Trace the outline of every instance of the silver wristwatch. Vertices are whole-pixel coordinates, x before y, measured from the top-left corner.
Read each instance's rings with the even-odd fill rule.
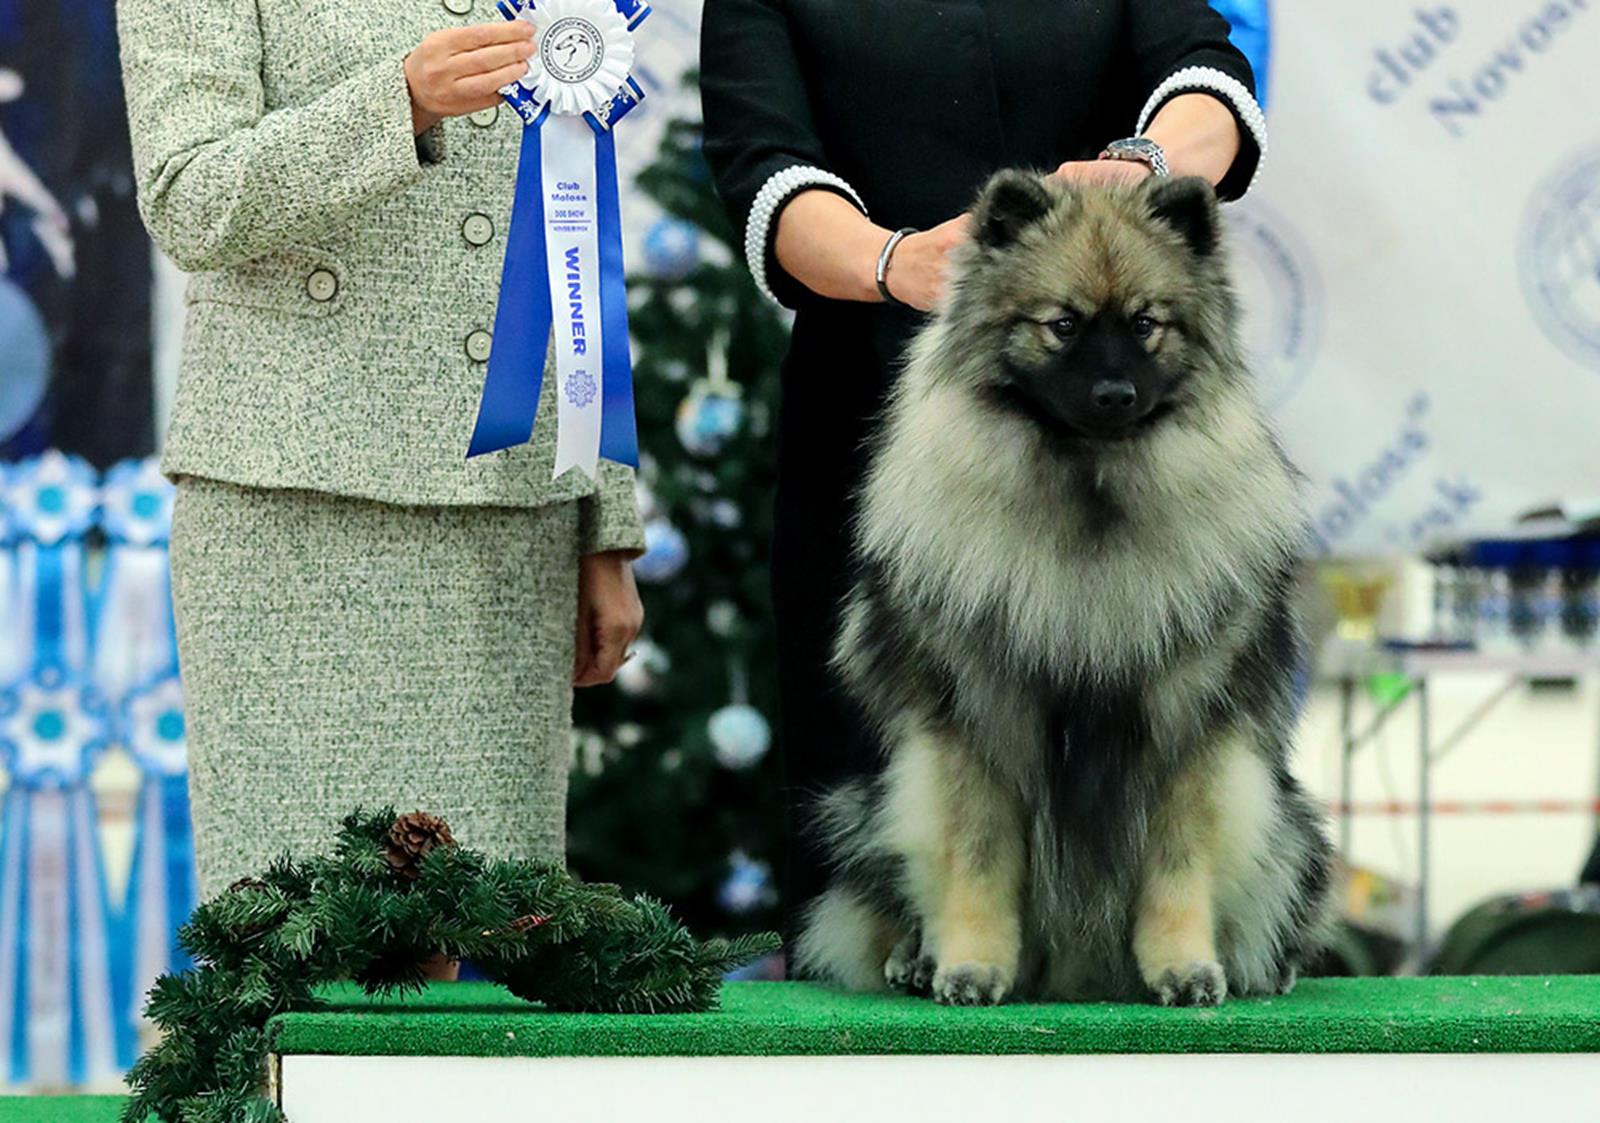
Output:
[[[1159,144],[1145,137],[1135,137],[1115,141],[1108,145],[1100,155],[1100,159],[1124,160],[1142,163],[1149,167],[1156,177],[1169,177],[1171,173],[1163,150]]]

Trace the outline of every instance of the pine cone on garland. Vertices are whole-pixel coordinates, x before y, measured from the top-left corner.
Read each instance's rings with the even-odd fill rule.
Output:
[[[448,825],[444,820],[421,811],[417,811],[398,817],[390,830],[386,841],[385,860],[396,875],[407,880],[416,880],[420,875],[421,863],[430,852],[441,847],[454,847],[456,843]]]

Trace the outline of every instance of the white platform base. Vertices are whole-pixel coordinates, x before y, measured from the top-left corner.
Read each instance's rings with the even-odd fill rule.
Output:
[[[282,1105],[291,1123],[392,1123],[397,1119],[430,1119],[468,1123],[1043,1123],[1141,1123],[1146,1119],[1164,1123],[1417,1123],[1422,1119],[1469,1123],[1522,1119],[1550,1123],[1594,1123],[1600,1076],[1600,1055],[1111,1056],[988,1057],[580,1058],[539,1059],[283,1057],[281,1072]]]

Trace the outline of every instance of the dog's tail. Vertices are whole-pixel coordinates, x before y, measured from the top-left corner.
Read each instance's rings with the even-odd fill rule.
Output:
[[[894,894],[885,875],[885,859],[874,844],[875,796],[871,780],[857,780],[839,786],[818,799],[813,807],[811,832],[833,871],[829,888],[807,906],[793,954],[798,974],[857,990],[881,990],[885,988],[884,964],[903,932],[892,915]]]
[[[856,991],[879,991],[887,989],[885,963],[901,936],[896,923],[847,888],[835,884],[807,906],[803,924],[794,952],[796,972],[802,977],[824,981]]]

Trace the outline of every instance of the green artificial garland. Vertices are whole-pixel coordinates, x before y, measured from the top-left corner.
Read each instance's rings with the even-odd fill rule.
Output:
[[[714,1008],[725,973],[779,947],[774,934],[699,942],[654,899],[624,896],[615,886],[584,884],[558,867],[521,861],[493,861],[456,845],[445,823],[421,812],[399,817],[391,810],[345,817],[332,858],[279,860],[260,878],[245,879],[197,909],[178,937],[199,967],[157,980],[146,1011],[165,1038],[135,1065],[128,1078],[132,1092],[123,1123],[284,1123],[280,1110],[263,1096],[268,1048],[266,1022],[277,1013],[315,1008],[314,986],[354,979],[372,994],[421,988],[424,964],[439,957],[468,960],[514,994],[550,1009],[601,1012],[694,1012]]]

